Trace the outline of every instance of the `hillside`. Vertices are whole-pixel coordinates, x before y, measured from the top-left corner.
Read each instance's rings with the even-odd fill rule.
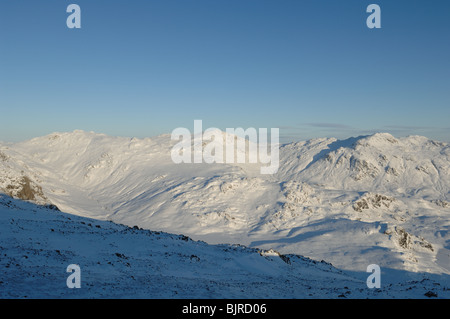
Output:
[[[325,262],[320,262],[297,255],[282,255],[273,250],[267,251],[236,245],[209,245],[204,242],[194,241],[186,236],[142,229],[63,213],[52,207],[42,206],[0,195],[0,267],[2,274],[0,281],[0,298],[127,298],[188,299],[199,298],[207,299],[220,298],[256,299],[300,298],[450,298],[450,277],[382,269],[382,288],[369,290],[366,285],[367,273],[357,273],[340,270]],[[66,282],[71,273],[66,271],[67,267],[73,264],[80,266],[80,289],[67,287]]]

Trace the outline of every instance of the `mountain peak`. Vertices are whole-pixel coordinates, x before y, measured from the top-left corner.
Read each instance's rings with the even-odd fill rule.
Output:
[[[383,133],[379,132],[381,133],[376,133],[371,135],[359,137],[356,143],[356,145],[365,146],[376,146],[374,147],[389,145],[397,144],[399,142],[394,136],[389,133]]]

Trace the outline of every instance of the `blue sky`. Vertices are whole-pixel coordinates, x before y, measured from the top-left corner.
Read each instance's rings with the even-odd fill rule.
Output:
[[[192,130],[194,119],[203,119],[203,127],[233,128],[240,127],[279,127],[284,142],[327,136],[341,138],[387,131],[395,136],[419,135],[450,142],[450,0],[377,1],[345,0],[158,0],[134,1],[116,0],[50,0],[32,1],[17,0],[0,2],[0,141],[18,141],[58,131],[86,130],[113,135],[144,137],[167,133],[178,127],[186,127]],[[366,8],[371,2],[381,6],[381,29],[369,29],[366,25]],[[71,2],[81,6],[81,29],[68,29],[66,8]]]

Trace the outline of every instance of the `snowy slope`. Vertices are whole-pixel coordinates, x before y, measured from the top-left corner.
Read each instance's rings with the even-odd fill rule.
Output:
[[[0,298],[182,298],[403,298],[450,298],[450,276],[411,273],[383,268],[381,289],[369,289],[366,284],[367,273],[357,273],[340,270],[325,262],[319,262],[297,255],[281,255],[277,252],[253,249],[238,245],[209,245],[204,242],[195,241],[185,236],[147,230],[68,214],[46,207],[0,195]],[[66,281],[70,274],[66,270],[71,263],[80,266],[80,289],[67,287]]]
[[[258,164],[174,164],[169,154],[175,142],[167,135],[144,139],[113,137],[91,132],[75,131],[68,133],[56,133],[21,143],[0,145],[0,190],[11,195],[22,194],[24,176],[28,178],[30,187],[36,190],[35,201],[55,204],[63,211],[86,217],[117,222],[125,225],[186,235],[210,243],[237,243],[265,249],[274,249],[285,254],[299,254],[318,260],[325,260],[342,269],[364,271],[369,264],[409,271],[450,274],[450,152],[449,145],[417,136],[398,139],[387,133],[383,133],[341,140],[330,138],[317,139],[284,145],[280,149],[280,168],[276,175],[260,175]]]

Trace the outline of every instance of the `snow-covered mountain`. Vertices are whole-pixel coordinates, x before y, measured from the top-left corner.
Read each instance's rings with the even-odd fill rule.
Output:
[[[368,264],[377,264],[383,267],[408,271],[450,274],[450,149],[448,144],[434,141],[418,136],[400,138],[384,133],[341,140],[324,138],[282,145],[280,149],[280,167],[275,175],[261,175],[259,164],[174,164],[170,156],[174,143],[168,135],[142,139],[107,136],[91,132],[76,131],[68,133],[56,133],[19,143],[0,144],[0,189],[3,193],[42,204],[55,204],[61,211],[85,217],[153,230],[187,235],[195,240],[202,240],[211,244],[234,243],[267,250],[274,249],[283,254],[297,254],[317,260],[324,260],[343,270],[365,271]]]
[[[382,288],[368,288],[366,282],[369,273],[340,270],[325,262],[320,262],[293,254],[284,255],[272,250],[253,249],[240,245],[210,245],[201,241],[194,241],[186,236],[142,229],[64,213],[51,206],[42,206],[0,195],[0,298],[36,298],[40,299],[55,298],[100,298],[217,299],[342,298],[450,298],[450,276],[444,275],[411,273],[384,268],[381,275]],[[78,267],[78,279],[72,279],[73,264]],[[176,315],[181,312],[181,308],[165,310]],[[68,283],[74,283],[78,280],[78,288],[68,288]]]

